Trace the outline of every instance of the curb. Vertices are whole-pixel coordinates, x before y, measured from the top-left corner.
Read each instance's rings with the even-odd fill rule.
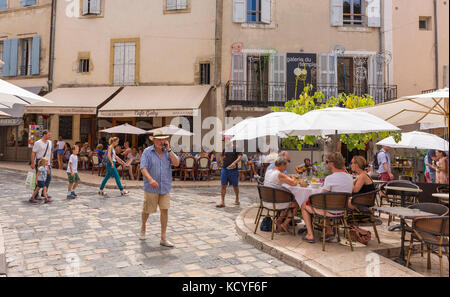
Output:
[[[201,184],[188,184],[182,185],[176,184],[172,184],[172,188],[216,188],[220,187],[220,184],[214,185],[207,184],[203,184],[199,183]],[[4,167],[0,166],[0,169],[8,170],[21,173],[26,173],[29,171],[27,170],[20,169],[14,168]],[[83,180],[81,180],[80,184],[86,185],[94,187],[99,187],[99,183],[95,183]],[[126,183],[123,183],[125,189],[143,189],[143,185],[134,186],[126,186]],[[256,183],[254,184],[242,184],[238,186],[242,188],[247,187],[255,187]],[[67,181],[67,178],[54,175],[52,175],[52,179],[57,179]],[[119,188],[115,185],[106,185],[105,188],[108,189],[117,189]]]
[[[2,227],[0,224],[0,276],[6,276],[6,259],[5,252],[4,239],[3,234]]]
[[[235,225],[238,235],[241,236],[244,241],[252,245],[256,248],[265,252],[289,265],[297,268],[314,277],[337,277],[338,275],[316,261],[306,258],[300,255],[295,255],[289,252],[288,250],[281,247],[277,247],[268,242],[264,242],[260,236],[251,232],[245,231],[246,229],[243,219],[248,211],[249,211],[254,207],[252,206],[242,211],[235,220]]]

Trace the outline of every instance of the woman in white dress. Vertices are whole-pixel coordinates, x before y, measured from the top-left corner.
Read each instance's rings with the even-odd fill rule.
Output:
[[[273,188],[287,190],[282,187],[283,183],[293,186],[297,186],[297,181],[293,178],[284,173],[288,164],[288,160],[282,156],[277,158],[275,162],[275,167],[272,169],[267,171],[265,175],[264,182],[264,186]],[[297,213],[299,207],[298,203],[294,201],[288,205],[289,210],[281,212],[279,219],[275,223],[277,227],[277,231],[282,231],[289,232],[289,226],[291,219],[286,216],[292,216],[292,211],[294,215]]]

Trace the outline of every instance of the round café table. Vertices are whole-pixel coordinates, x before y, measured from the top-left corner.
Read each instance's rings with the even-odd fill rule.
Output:
[[[439,202],[444,202],[448,203],[449,201],[449,193],[433,193],[432,196],[438,198]]]
[[[306,187],[302,187],[298,185],[296,186],[291,186],[287,184],[282,184],[282,186],[292,193],[294,196],[296,200],[299,205],[300,206],[307,201],[311,195],[316,194],[322,192],[322,187],[314,188],[310,186]]]

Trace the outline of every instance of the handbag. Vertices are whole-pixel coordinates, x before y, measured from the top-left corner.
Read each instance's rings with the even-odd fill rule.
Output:
[[[349,230],[351,241],[356,242],[358,242],[362,244],[367,245],[368,243],[371,239],[371,232],[360,228],[356,226],[351,226],[350,225]]]
[[[271,232],[272,230],[272,219],[269,217],[265,217],[262,221],[260,225],[260,230],[266,232]]]

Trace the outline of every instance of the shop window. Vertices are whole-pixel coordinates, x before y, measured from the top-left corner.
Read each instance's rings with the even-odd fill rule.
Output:
[[[64,139],[72,139],[73,123],[73,116],[59,116],[59,136],[60,136]]]

